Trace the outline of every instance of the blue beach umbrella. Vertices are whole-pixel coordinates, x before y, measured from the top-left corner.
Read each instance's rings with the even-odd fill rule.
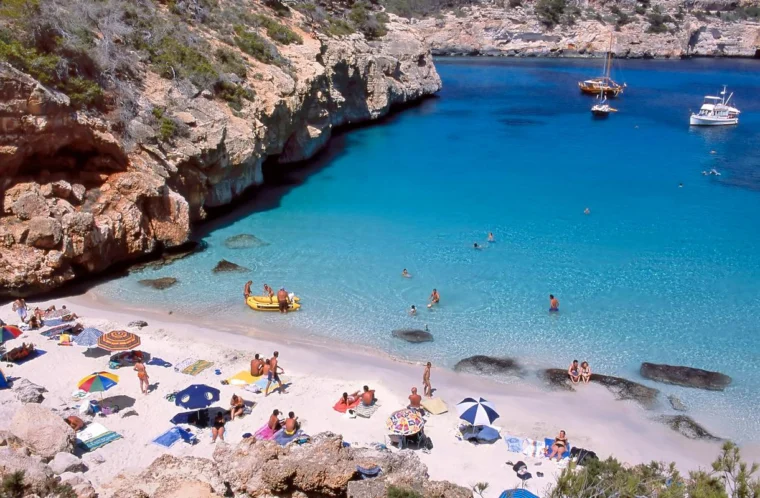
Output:
[[[502,493],[499,498],[539,498],[538,496],[524,489],[514,489],[512,490],[507,490]]]
[[[73,338],[73,344],[83,347],[88,348],[97,347],[98,338],[103,335],[103,332],[97,329],[93,328],[85,328],[82,332]]]
[[[482,398],[476,400],[473,398],[466,398],[456,405],[457,411],[461,419],[473,425],[491,425],[499,416],[492,403]]]
[[[177,393],[175,399],[175,405],[190,409],[199,409],[208,407],[220,400],[220,390],[203,384],[194,384]]]

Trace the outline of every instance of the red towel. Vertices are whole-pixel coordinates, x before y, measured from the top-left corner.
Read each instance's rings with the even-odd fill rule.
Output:
[[[345,413],[349,409],[353,409],[357,407],[361,401],[361,398],[356,399],[352,404],[347,405],[343,403],[342,398],[337,401],[333,408],[337,411],[341,413]]]

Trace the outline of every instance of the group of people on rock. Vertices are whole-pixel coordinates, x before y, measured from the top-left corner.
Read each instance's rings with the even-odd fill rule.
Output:
[[[579,365],[578,360],[574,360],[571,364],[568,369],[568,375],[570,379],[573,384],[578,384],[582,382],[588,384],[591,378],[591,370],[588,362],[584,361]]]

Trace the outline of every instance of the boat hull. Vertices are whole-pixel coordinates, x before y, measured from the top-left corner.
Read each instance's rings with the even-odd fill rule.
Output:
[[[737,125],[739,120],[738,121],[738,117],[732,118],[717,118],[706,116],[690,115],[690,126],[722,126]]]
[[[279,304],[276,297],[270,298],[267,296],[249,296],[246,300],[246,304],[252,309],[259,311],[268,311],[272,312],[279,311]],[[295,311],[301,308],[298,297],[294,297],[290,303],[287,311]]]
[[[617,97],[623,93],[623,89],[614,87],[600,87],[583,85],[583,83],[579,83],[580,92],[584,94],[596,96],[601,95],[605,97]]]

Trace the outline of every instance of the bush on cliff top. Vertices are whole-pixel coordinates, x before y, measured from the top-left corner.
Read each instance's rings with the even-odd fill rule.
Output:
[[[247,30],[245,26],[241,25],[235,25],[234,30],[236,35],[235,42],[242,51],[250,55],[261,62],[268,64],[280,64],[282,60],[275,46],[256,33]]]
[[[304,43],[302,37],[286,26],[278,22],[271,18],[261,14],[256,14],[254,17],[257,23],[261,26],[266,29],[267,36],[276,42],[286,45],[293,43],[300,44]]]
[[[567,0],[538,0],[536,3],[534,8],[536,16],[540,22],[550,29],[559,24],[567,6]]]

